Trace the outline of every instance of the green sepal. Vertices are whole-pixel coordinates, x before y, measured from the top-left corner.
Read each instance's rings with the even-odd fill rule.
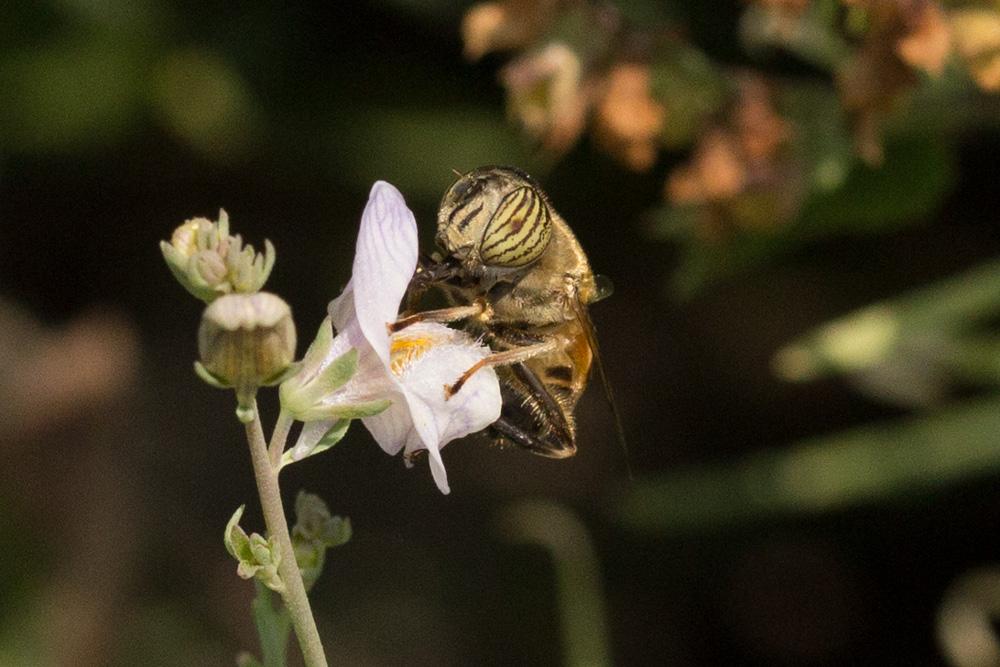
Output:
[[[324,393],[335,390],[347,383],[356,372],[358,364],[358,352],[356,348],[352,348],[335,359],[318,377],[318,384],[323,387]]]
[[[217,230],[216,238],[220,238],[220,239],[228,237],[230,229],[228,214],[223,208],[220,208],[218,218],[216,222]],[[206,230],[206,237],[208,237],[211,230]]]
[[[325,406],[321,404],[323,397],[343,386],[357,371],[358,353],[356,349],[352,348],[332,361],[318,376],[307,381],[308,386],[297,383],[294,377],[282,384],[279,391],[282,407],[290,411],[297,420],[306,422],[333,419],[354,419],[375,415],[385,410],[391,403],[391,399],[381,399],[360,402],[339,406]],[[308,354],[303,363],[306,368],[309,364]]]
[[[257,279],[256,291],[262,289],[270,275],[276,260],[276,251],[272,243],[267,239],[264,240],[265,251],[262,257],[259,253],[255,258],[254,261],[255,274]]]
[[[233,514],[226,526],[224,534],[224,544],[228,553],[238,560],[242,561],[251,557],[249,539],[247,535],[239,525],[239,522],[242,516],[246,506],[242,504]]]
[[[285,452],[282,457],[280,464],[281,468],[289,464],[296,462],[323,452],[335,445],[344,437],[350,425],[351,420],[338,420],[331,427],[321,438],[312,449],[307,452],[295,456],[296,448],[294,447]]]
[[[227,280],[214,285],[206,281],[199,270],[198,262],[205,258],[197,253],[187,259],[186,280],[182,284],[190,293],[206,303],[210,303],[220,296],[232,292],[232,286]]]
[[[160,248],[166,263],[173,276],[191,295],[208,304],[223,293],[203,280],[195,269],[193,264],[194,256],[188,257],[166,241],[160,241]]]
[[[171,244],[165,241],[160,241],[160,248],[165,261],[174,278],[183,285],[187,290],[187,269],[188,257],[181,252]]]
[[[223,379],[215,375],[205,368],[203,364],[199,361],[194,361],[194,371],[199,378],[211,386],[220,389],[224,389],[231,388],[231,385],[227,384]]]
[[[333,340],[333,329],[328,316],[321,323],[317,334],[306,353],[295,374],[289,376],[282,382],[279,392],[282,407],[287,408],[298,420],[311,421],[325,418],[321,416],[303,419],[304,415],[326,395],[340,388],[350,380],[358,369],[358,351],[352,348],[335,359],[317,373],[316,369],[321,367],[324,358],[329,350]]]
[[[218,221],[198,225],[192,243],[185,247],[186,252],[165,241],[160,244],[162,254],[173,275],[184,288],[195,297],[207,303],[214,301],[219,296],[233,292],[249,294],[259,292],[266,282],[276,261],[275,246],[266,240],[264,253],[257,253],[250,244],[244,245],[241,236],[230,234],[228,215],[220,209]],[[218,282],[210,283],[205,279],[201,262],[206,260],[219,263]],[[197,221],[189,220],[184,225]]]
[[[392,400],[385,398],[339,406],[318,407],[306,410],[296,415],[297,420],[308,422],[333,419],[350,420],[366,417],[373,416],[382,412],[392,404]]]
[[[266,386],[268,387],[277,385],[292,377],[300,371],[303,365],[302,361],[292,363],[285,369],[274,376],[263,381],[260,386]]]

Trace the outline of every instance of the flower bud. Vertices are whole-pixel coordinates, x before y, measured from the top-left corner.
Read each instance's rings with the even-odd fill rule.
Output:
[[[236,510],[227,524],[224,535],[224,543],[227,550],[238,562],[237,575],[244,579],[256,578],[271,589],[280,592],[285,589],[278,570],[281,560],[281,553],[275,542],[267,539],[258,533],[247,534],[239,525],[245,506],[241,506]]]
[[[204,312],[199,330],[198,339],[201,366],[212,378],[217,386],[235,387],[242,406],[252,397],[257,387],[277,384],[294,359],[296,344],[296,333],[289,306],[279,297],[270,293],[226,295],[213,301]]]
[[[229,286],[225,284],[228,274],[228,269],[224,259],[217,251],[205,250],[197,252],[190,264],[191,268],[206,285],[217,291],[227,291]]]
[[[296,522],[291,532],[293,548],[305,587],[309,590],[321,574],[325,560],[326,549],[343,545],[350,539],[352,531],[349,519],[331,515],[325,503],[317,496],[300,490],[295,503]]]
[[[230,235],[228,217],[225,211],[220,211],[218,223],[204,218],[197,218],[186,221],[174,231],[170,242],[160,242],[161,250],[170,270],[181,284],[192,294],[203,301],[210,302],[222,295],[232,293],[254,293],[260,290],[268,278],[276,257],[273,245],[266,240],[264,253],[257,253],[251,245],[243,245],[240,235]]]
[[[197,250],[197,237],[199,230],[205,226],[211,226],[212,222],[204,218],[197,218],[187,220],[173,232],[170,245],[184,257],[191,257]]]

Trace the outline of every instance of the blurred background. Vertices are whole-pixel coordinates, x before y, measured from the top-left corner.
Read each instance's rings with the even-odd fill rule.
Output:
[[[563,664],[687,665],[1000,664],[991,614],[1000,608],[1000,189],[1000,4],[923,0],[571,1],[280,3],[14,0],[0,19],[0,383],[0,665],[231,665],[238,650],[259,650],[248,610],[254,591],[222,547],[222,530],[235,507],[247,502],[244,527],[263,531],[249,459],[231,397],[200,382],[191,371],[200,306],[171,279],[156,244],[186,219],[227,210],[235,230],[256,247],[273,240],[279,259],[268,286],[292,304],[303,348],[349,275],[359,216],[372,181],[386,179],[404,191],[430,250],[437,203],[454,175],[483,164],[516,164],[538,178],[616,294],[591,310],[628,435],[627,454],[616,442],[612,415],[596,380],[578,407],[579,455],[555,462],[469,438],[444,450],[453,493],[442,497],[423,464],[407,471],[356,425],[337,447],[282,474],[287,508],[300,487],[317,494],[354,524],[354,539],[328,554],[326,570],[311,595],[332,663],[359,665]],[[277,404],[267,395],[263,412],[273,421]]]

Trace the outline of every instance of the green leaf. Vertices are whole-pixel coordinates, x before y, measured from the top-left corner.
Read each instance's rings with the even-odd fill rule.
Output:
[[[971,480],[1000,475],[1000,447],[996,447],[1000,426],[1000,394],[942,410],[932,416],[888,421],[802,442],[785,449],[754,454],[733,465],[698,466],[636,481],[613,505],[613,514],[623,526],[644,534],[663,535],[719,531],[766,521],[789,519],[927,495]]]
[[[780,112],[793,123],[794,133],[791,145],[797,159],[807,176],[806,186],[809,192],[830,192],[842,186],[855,162],[853,138],[850,131],[848,119],[835,91],[827,86],[797,83],[786,87],[779,92],[778,105]]]
[[[677,298],[688,299],[707,284],[741,273],[770,260],[793,247],[800,242],[797,237],[778,231],[737,231],[731,238],[709,244],[693,236],[688,239],[682,253],[680,262],[670,279],[670,291]]]
[[[26,49],[5,43],[0,65],[0,87],[4,92],[4,104],[0,106],[0,142],[7,151],[48,153],[78,150],[85,147],[111,145],[127,134],[142,113],[149,57],[145,44],[127,31],[84,30],[55,31],[44,39],[30,40],[35,46]]]
[[[1000,260],[994,260],[931,285],[860,309],[828,322],[798,337],[778,351],[774,359],[775,371],[787,380],[802,381],[833,374],[844,374],[858,379],[857,373],[864,372],[862,387],[870,393],[875,389],[882,399],[900,394],[897,389],[912,390],[946,386],[948,374],[974,384],[994,384],[1000,377],[1000,346],[988,323],[1000,313]],[[934,397],[943,391],[920,391],[908,395]]]
[[[838,189],[823,192],[820,186],[824,180],[822,163],[813,164],[812,186],[817,189],[807,201],[798,219],[782,227],[764,231],[746,230],[735,231],[725,240],[705,243],[692,234],[686,239],[681,261],[671,280],[671,292],[682,298],[688,298],[708,283],[740,273],[819,239],[839,235],[887,233],[925,217],[938,205],[949,190],[954,180],[954,155],[942,142],[928,139],[908,139],[889,142],[883,167],[875,168],[857,162]],[[803,153],[822,156],[821,141],[817,142]],[[829,174],[836,176],[835,160]]]
[[[743,14],[740,27],[741,38],[751,54],[769,48],[780,48],[796,55],[806,62],[827,70],[834,70],[851,52],[851,47],[843,38],[838,27],[842,9],[836,0],[817,0],[808,4],[801,14],[795,18],[795,28],[789,31],[788,23],[775,19],[775,10],[760,4],[749,5]]]
[[[725,102],[728,91],[728,83],[724,76],[700,50],[674,43],[663,47],[654,60],[651,71],[651,89],[654,97],[666,107],[669,120],[663,127],[662,138],[667,148],[676,149],[690,144],[696,135]]]
[[[274,593],[258,580],[256,584],[257,594],[252,604],[252,615],[257,629],[263,657],[262,667],[286,667],[286,652],[291,626],[290,618],[287,611],[283,606],[274,604]]]
[[[465,170],[481,164],[516,164],[537,176],[542,167],[539,157],[512,124],[505,123],[502,110],[451,104],[433,107],[406,107],[396,104],[384,108],[356,105],[344,110],[329,135],[343,174],[357,179],[356,186],[368,191],[371,173],[393,183],[410,198],[436,202],[454,178],[450,170],[454,168]],[[394,146],[394,151],[372,150],[372,146]]]
[[[842,187],[833,191],[816,195],[809,200],[797,224],[814,235],[819,233],[848,232],[869,234],[891,231],[926,216],[936,207],[951,188],[955,178],[955,158],[953,152],[942,141],[931,138],[911,138],[892,142],[886,146],[885,161],[880,167],[872,167],[859,162],[848,175]]]

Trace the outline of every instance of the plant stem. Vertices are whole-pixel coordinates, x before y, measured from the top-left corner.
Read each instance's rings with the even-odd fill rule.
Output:
[[[278,469],[280,465],[282,455],[284,451],[288,434],[294,420],[290,412],[282,408],[277,419],[268,448],[269,459],[272,467]]]
[[[285,589],[282,595],[290,616],[307,667],[326,667],[327,663],[324,651],[312,613],[307,595],[295,557],[278,485],[278,468],[271,464],[255,401],[252,406],[254,411],[254,419],[246,425],[246,432],[261,503],[269,536],[275,540],[281,555],[281,559],[278,570]]]

